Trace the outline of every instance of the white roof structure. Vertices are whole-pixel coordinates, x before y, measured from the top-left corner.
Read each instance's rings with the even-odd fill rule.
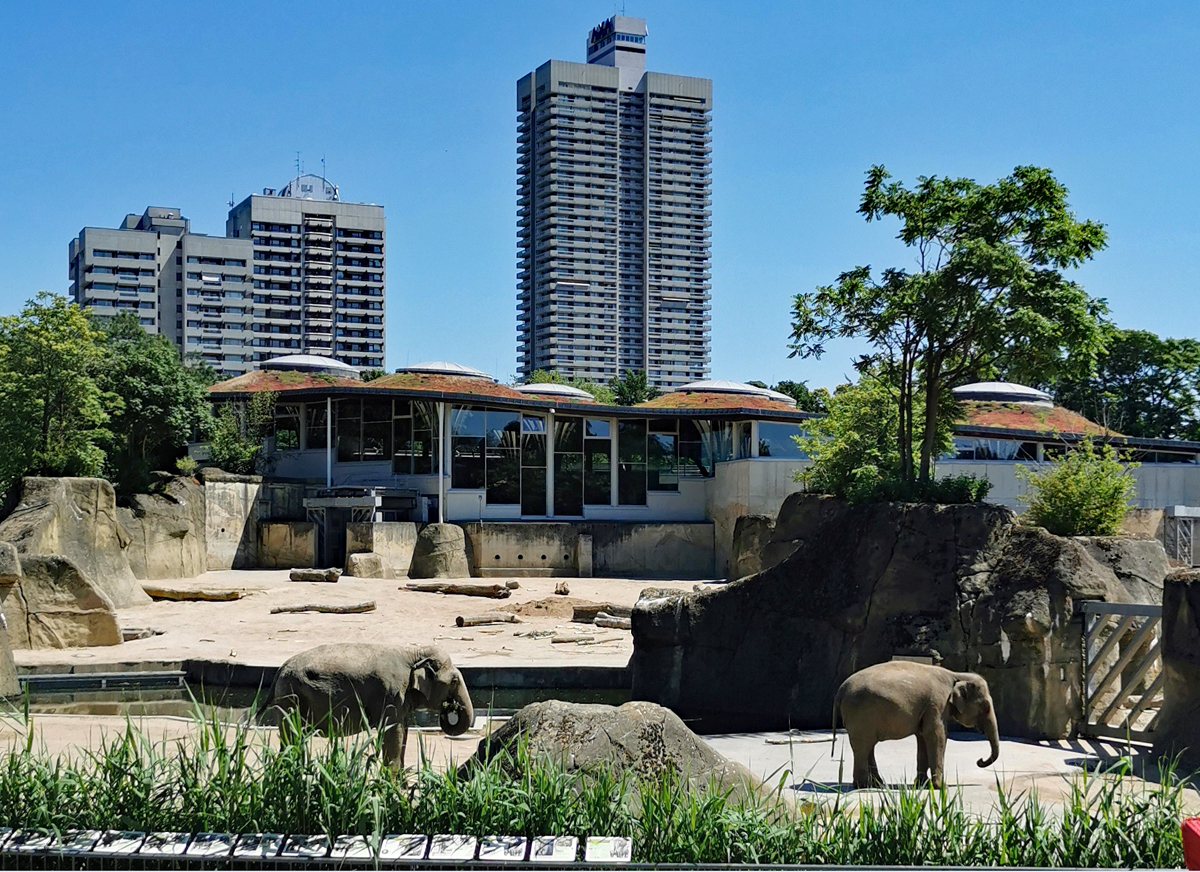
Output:
[[[594,397],[586,391],[571,385],[547,382],[543,383],[524,384],[514,386],[514,390],[524,394],[559,397],[565,400],[581,400],[594,403]]]
[[[975,401],[1030,404],[1049,407],[1053,406],[1052,397],[1045,392],[1020,384],[995,381],[989,381],[964,385],[953,389],[952,393],[956,399],[966,401]]]
[[[277,357],[261,362],[260,370],[315,372],[321,372],[354,378],[360,375],[359,369],[334,358],[316,355],[298,354]]]
[[[401,373],[406,372],[443,375],[467,378],[478,378],[496,381],[492,376],[478,369],[447,361],[429,361],[399,368],[395,371]]]
[[[797,401],[792,397],[777,391],[748,384],[725,380],[703,380],[686,384],[674,390],[682,392],[720,393],[737,394],[762,397],[784,403],[794,408],[797,407]]]

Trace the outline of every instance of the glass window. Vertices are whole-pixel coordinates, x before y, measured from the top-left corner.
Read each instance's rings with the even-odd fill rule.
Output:
[[[647,428],[645,420],[624,420],[618,422],[618,496],[620,505],[646,505],[646,444]]]
[[[588,419],[585,424],[585,436],[589,438],[599,438],[610,439],[610,421],[601,419]]]
[[[583,434],[582,419],[570,417],[557,417],[555,423],[555,453],[582,453],[583,447]]]
[[[488,504],[516,504],[521,502],[521,477],[520,452],[514,448],[495,447],[489,444],[487,448],[486,463],[486,499]]]
[[[583,514],[583,455],[579,453],[562,453],[555,451],[554,510],[556,516],[577,516]]]
[[[275,447],[277,451],[295,450],[300,448],[301,406],[292,404],[282,404],[276,407],[275,418]]]
[[[797,425],[788,423],[759,421],[758,425],[759,457],[798,459],[806,459],[808,456],[797,442],[797,438],[805,438],[805,431]]]
[[[484,437],[486,427],[486,415],[483,410],[466,407],[454,407],[451,411],[451,435],[456,437],[461,436],[473,436]]]
[[[362,460],[361,441],[361,400],[357,398],[336,401],[336,424],[337,462],[356,462]]]
[[[709,440],[704,439],[701,429],[692,419],[680,419],[679,426],[678,457],[678,474],[682,477],[711,477],[713,473]]]
[[[439,426],[436,404],[431,402],[415,401],[412,404],[413,417],[412,474],[434,474],[438,468],[438,456],[440,451]]]
[[[453,436],[451,442],[452,457],[451,462],[451,484],[452,488],[481,489],[485,487],[485,467],[484,438],[480,436]]]
[[[391,400],[383,400],[372,398],[364,398],[362,410],[363,419],[362,432],[362,461],[386,461],[393,456],[392,437],[392,407]]]
[[[586,505],[611,505],[611,442],[609,438],[589,438],[585,440],[584,501]]]
[[[521,429],[520,414],[513,412],[487,411],[486,416],[486,437],[489,448],[501,448],[515,450],[520,447],[520,437]]]
[[[647,489],[655,491],[678,491],[677,456],[677,435],[652,431],[648,436],[647,445]]]
[[[523,416],[521,422],[521,514],[529,516],[544,516],[546,512],[546,431],[545,418],[538,416]]]
[[[412,473],[413,447],[413,433],[411,417],[396,417],[393,423],[394,452],[393,459],[393,473],[399,475],[406,475]]]

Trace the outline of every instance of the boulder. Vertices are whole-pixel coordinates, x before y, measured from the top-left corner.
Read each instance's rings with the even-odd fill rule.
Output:
[[[432,523],[425,526],[418,535],[408,576],[417,579],[432,578],[470,578],[464,530],[458,525],[447,523]]]
[[[365,552],[347,555],[345,575],[357,578],[378,579],[392,579],[396,577],[391,565],[382,555],[372,552]]]
[[[730,581],[754,574],[766,568],[763,564],[763,557],[775,527],[775,520],[771,515],[752,514],[739,517],[735,523],[728,577]]]
[[[820,495],[793,495],[782,507],[771,542],[792,544],[795,550],[779,564],[719,588],[638,601],[631,618],[635,649],[631,662],[634,698],[658,702],[708,729],[827,728],[836,687],[851,673],[899,655],[924,656],[950,669],[977,671],[988,680],[1003,734],[1039,738],[1068,736],[1080,714],[1082,624],[1074,604],[1084,599],[1136,602],[1154,585],[1154,542],[1108,547],[1113,559],[1096,560],[1089,551],[1096,543],[1053,536],[1042,529],[1020,526],[1011,510],[989,505],[875,504],[854,506]]]
[[[15,546],[11,542],[0,541],[0,586],[16,583],[22,578],[22,572],[20,562],[20,558]]]
[[[342,570],[337,568],[316,569],[310,568],[300,568],[291,570],[289,574],[289,580],[295,582],[319,582],[328,583],[337,582],[342,574]]]
[[[346,524],[346,554],[361,552],[373,552],[382,556],[389,563],[397,577],[404,577],[408,573],[417,539],[417,525],[412,522],[352,522]]]
[[[66,648],[121,644],[122,639],[113,604],[102,589],[72,560],[58,555],[31,555],[21,557],[22,576],[17,582],[0,586],[0,606],[7,618],[9,640],[13,648]]]
[[[133,573],[125,553],[129,540],[118,518],[115,493],[110,483],[99,478],[54,478],[28,477],[23,480],[21,502],[0,525],[0,541],[12,542],[23,559],[32,555],[59,555],[68,559],[98,587],[116,608],[125,608],[150,602]]]
[[[1161,647],[1162,665],[1165,676],[1162,707],[1154,730],[1154,751],[1157,755],[1169,757],[1180,755],[1180,771],[1192,772],[1200,768],[1200,570],[1185,569],[1170,573],[1164,583]]]
[[[15,662],[13,656],[7,626],[7,620],[2,609],[0,609],[0,699],[20,695],[20,689]],[[0,600],[4,593],[0,592]]]
[[[731,790],[735,793],[766,791],[761,782],[745,767],[720,755],[689,729],[678,716],[664,707],[645,702],[631,702],[618,706],[572,703],[554,700],[527,705],[480,742],[475,755],[464,764],[464,773],[504,752],[515,760],[518,743],[525,741],[529,759],[549,759],[560,763],[567,771],[588,774],[630,771],[654,779],[666,771],[687,779],[694,789],[717,785],[721,791]]]
[[[132,572],[137,579],[159,579],[192,578],[207,570],[206,536],[206,513],[204,488],[189,478],[162,475],[160,479],[160,489],[155,493],[134,495],[129,500],[129,505],[118,507],[118,517],[129,544],[125,551]]]

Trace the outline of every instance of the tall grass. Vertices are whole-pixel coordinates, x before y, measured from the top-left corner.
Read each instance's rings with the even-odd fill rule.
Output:
[[[523,749],[462,776],[455,771],[437,772],[425,760],[405,777],[379,766],[379,737],[277,747],[246,726],[230,727],[213,719],[201,721],[188,739],[153,742],[131,724],[94,750],[54,756],[35,746],[32,737],[0,759],[0,825],[13,827],[351,834],[374,836],[390,832],[547,835],[628,835],[634,839],[634,860],[650,863],[820,863],[854,865],[941,865],[1173,867],[1183,864],[1179,825],[1183,812],[1183,787],[1170,776],[1161,785],[1135,786],[1126,772],[1077,778],[1061,807],[1044,806],[1033,794],[1012,795],[1001,790],[996,808],[985,817],[967,811],[958,792],[912,789],[890,794],[876,804],[847,805],[843,796],[818,804],[791,804],[773,796],[690,789],[676,777],[569,773],[548,761],[530,758]]]

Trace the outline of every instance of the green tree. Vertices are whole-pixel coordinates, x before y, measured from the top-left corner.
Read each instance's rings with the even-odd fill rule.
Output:
[[[165,336],[148,334],[132,314],[123,314],[96,322],[104,340],[105,353],[97,369],[97,381],[102,391],[112,399],[109,410],[111,438],[107,442],[106,476],[123,492],[143,492],[149,484],[151,470],[173,470],[182,448],[208,423],[210,415],[207,388],[210,372],[185,366],[173,344]]]
[[[387,374],[385,369],[365,369],[360,372],[360,377],[363,382],[368,382],[373,381]]]
[[[1136,495],[1136,482],[1131,473],[1139,464],[1122,464],[1113,446],[1105,444],[1098,451],[1090,439],[1085,439],[1053,462],[1049,469],[1041,471],[1031,470],[1019,464],[1017,475],[1029,484],[1030,492],[1018,498],[1028,505],[1026,520],[1057,535],[1066,536],[1086,535],[1105,536],[1118,534],[1132,498]]]
[[[42,291],[16,315],[0,318],[0,445],[0,487],[9,488],[23,475],[100,475],[105,459],[104,444],[108,442],[106,398],[94,377],[103,353],[102,338],[84,312],[61,296]]]
[[[567,385],[585,391],[593,396],[598,403],[613,404],[613,391],[610,386],[599,384],[578,378],[566,379],[557,371],[539,369],[530,374],[522,383],[527,384],[543,384],[550,383]]]
[[[621,376],[611,380],[609,384],[615,404],[621,406],[634,406],[660,396],[660,391],[648,381],[645,371],[641,370],[626,370]]]
[[[1084,377],[1064,378],[1049,386],[1059,403],[1116,432],[1143,438],[1200,439],[1200,341],[1188,338],[1182,339],[1162,338],[1148,331],[1114,329],[1094,372]]]
[[[796,401],[798,410],[819,413],[826,413],[830,394],[826,388],[808,389],[806,382],[801,381],[783,380],[774,385],[769,385],[764,382],[756,380],[751,380],[746,384],[776,391],[787,395]]]
[[[268,392],[258,392],[248,400],[223,403],[213,416],[209,434],[210,463],[225,471],[237,474],[253,474],[262,472],[265,459],[263,451],[264,441],[274,426],[275,396]]]
[[[1088,260],[1105,245],[1106,235],[1100,223],[1076,220],[1067,205],[1067,191],[1046,168],[1024,167],[988,186],[963,178],[920,177],[914,189],[894,181],[881,165],[870,169],[858,211],[870,222],[892,215],[900,220],[899,239],[915,251],[916,270],[888,268],[876,279],[867,265],[842,274],[836,284],[794,297],[790,356],[820,357],[830,339],[854,337],[865,340],[875,349],[856,364],[860,371],[875,367],[897,386],[895,436],[902,480],[930,481],[951,387],[1003,367],[1014,374],[1037,374],[1041,380],[1090,371],[1103,345],[1104,301],[1092,299],[1062,272]]]

